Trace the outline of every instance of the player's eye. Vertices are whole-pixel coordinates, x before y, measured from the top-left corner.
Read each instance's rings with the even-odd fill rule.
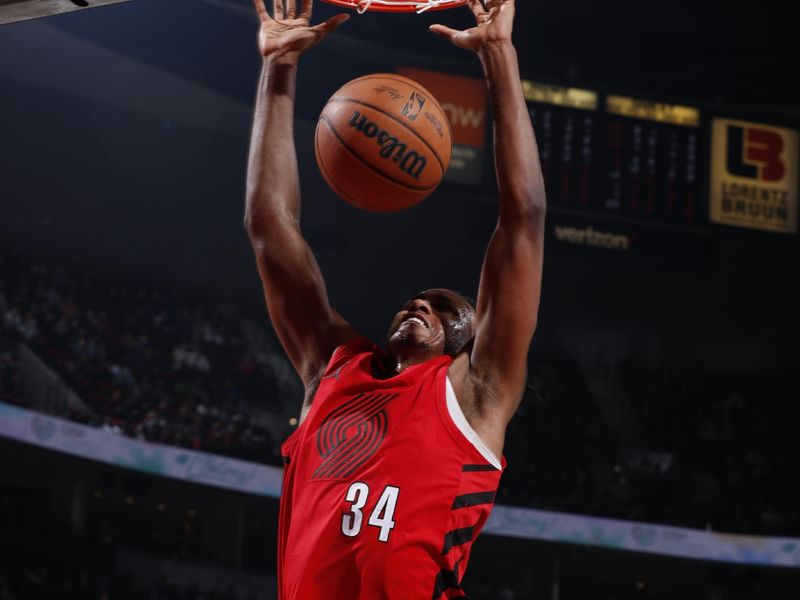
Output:
[[[457,312],[453,306],[449,303],[445,302],[437,302],[433,304],[435,310],[446,313],[456,316]]]

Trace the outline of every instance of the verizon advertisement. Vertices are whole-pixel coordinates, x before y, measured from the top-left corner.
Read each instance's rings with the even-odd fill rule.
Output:
[[[716,253],[713,237],[705,233],[664,228],[616,219],[606,219],[599,216],[584,217],[554,209],[548,211],[546,228],[548,249],[559,253],[582,257],[592,255],[611,261],[686,272],[705,272],[713,268],[716,261]]]
[[[479,186],[482,182],[483,161],[486,138],[487,103],[485,83],[480,79],[452,75],[428,70],[400,67],[398,73],[415,80],[430,91],[444,109],[450,123],[453,134],[453,151],[450,166],[444,177],[446,181]]]

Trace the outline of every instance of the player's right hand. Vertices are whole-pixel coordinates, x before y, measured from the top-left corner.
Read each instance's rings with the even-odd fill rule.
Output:
[[[429,30],[459,47],[480,53],[488,47],[498,44],[511,43],[515,6],[515,0],[466,0],[476,19],[476,26],[462,31],[457,30],[438,24],[430,25]]]
[[[263,57],[270,60],[296,61],[307,50],[318,43],[328,34],[349,18],[348,14],[339,14],[315,26],[309,26],[314,0],[302,0],[301,11],[297,14],[297,5],[300,0],[284,0],[273,0],[273,16],[269,14],[264,4],[265,0],[254,0],[256,9],[260,22],[260,29],[258,37],[258,47]]]

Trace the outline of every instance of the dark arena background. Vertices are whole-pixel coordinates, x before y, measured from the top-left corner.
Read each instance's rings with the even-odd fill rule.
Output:
[[[508,465],[492,517],[474,549],[464,586],[473,599],[611,600],[795,600],[800,597],[800,414],[798,390],[798,130],[800,126],[800,54],[796,18],[772,5],[711,2],[650,3],[518,0],[515,40],[546,179],[549,206],[543,295],[525,399],[506,440]],[[0,1],[0,270],[0,599],[275,599],[280,443],[296,424],[302,391],[269,323],[242,218],[248,137],[259,61],[255,43],[257,23],[250,0]],[[409,296],[428,287],[448,287],[475,295],[482,257],[497,215],[488,106],[478,61],[427,32],[430,22],[466,27],[472,15],[460,9],[424,15],[356,15],[301,61],[295,129],[303,188],[303,229],[320,262],[334,307],[371,338],[381,339],[394,312]],[[454,127],[454,160],[442,186],[422,204],[395,216],[361,212],[334,196],[318,172],[312,146],[316,119],[331,93],[354,76],[395,71],[415,77],[437,95]],[[336,8],[317,2],[315,21],[335,14]]]

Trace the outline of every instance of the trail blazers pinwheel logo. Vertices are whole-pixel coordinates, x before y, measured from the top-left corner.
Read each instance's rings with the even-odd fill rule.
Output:
[[[383,442],[388,430],[388,416],[383,408],[399,394],[359,394],[332,412],[326,417],[317,433],[317,449],[322,459],[321,463],[313,473],[312,478],[330,478],[337,479],[346,478],[353,474],[368,460],[373,456]]]

